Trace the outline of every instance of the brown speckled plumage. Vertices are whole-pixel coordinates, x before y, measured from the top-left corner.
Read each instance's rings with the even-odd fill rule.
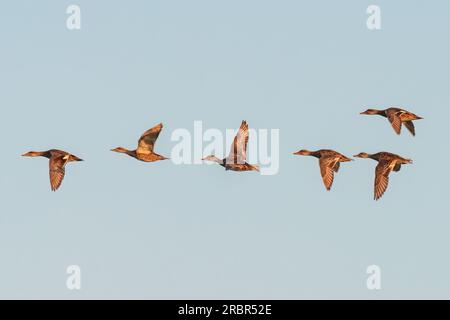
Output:
[[[136,150],[128,150],[124,148],[120,147],[110,150],[119,153],[124,153],[141,161],[148,162],[152,162],[169,159],[165,157],[154,152],[154,146],[157,139],[163,127],[162,123],[159,124],[143,133],[138,142],[138,146]]]
[[[77,161],[83,161],[83,160],[67,152],[60,150],[55,149],[51,149],[51,150],[39,152],[37,151],[31,151],[24,154],[21,156],[32,157],[36,157],[41,156],[49,159],[49,171],[51,190],[56,191],[60,186],[65,176],[65,167],[67,163]]]
[[[323,182],[328,192],[331,188],[334,180],[334,173],[338,171],[340,166],[340,162],[347,162],[353,160],[333,150],[321,149],[322,150],[315,151],[301,150],[293,154],[297,155],[312,156],[319,159],[319,165]]]
[[[400,108],[392,107],[384,110],[368,109],[360,114],[367,115],[379,115],[387,118],[391,124],[394,130],[397,134],[401,133],[402,124],[406,125],[405,126],[412,135],[415,136],[415,129],[413,121],[416,120],[424,119],[410,112]]]
[[[374,193],[374,200],[377,200],[381,198],[385,192],[388,186],[389,180],[389,175],[392,171],[396,172],[400,171],[402,164],[411,164],[413,160],[404,158],[395,154],[387,152],[381,152],[373,154],[363,153],[356,154],[355,157],[364,158],[370,158],[379,162],[375,170]]]
[[[222,166],[227,170],[238,171],[259,171],[259,167],[257,165],[253,165],[246,162],[246,158],[247,148],[249,136],[248,129],[248,124],[243,120],[236,136],[235,137],[229,154],[227,158],[223,159],[219,159],[213,155],[207,156],[203,160],[216,162]]]

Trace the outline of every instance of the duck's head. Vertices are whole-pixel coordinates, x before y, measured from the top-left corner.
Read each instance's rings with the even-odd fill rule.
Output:
[[[120,147],[116,147],[118,148],[111,149],[111,151],[121,153],[127,153],[128,151],[127,149]]]
[[[354,155],[354,157],[361,158],[369,158],[370,156],[368,153],[362,152],[356,155]]]
[[[204,161],[209,161],[216,162],[220,162],[220,158],[219,160],[216,156],[212,155],[210,155],[201,159]]]
[[[311,153],[311,151],[305,149],[301,149],[303,150],[300,150],[294,153],[294,155],[310,155]]]
[[[374,109],[367,109],[366,111],[359,113],[362,115],[379,115],[382,111]]]

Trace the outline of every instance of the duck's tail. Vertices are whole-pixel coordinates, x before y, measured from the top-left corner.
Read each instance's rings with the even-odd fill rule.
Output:
[[[411,159],[405,159],[405,163],[408,164],[412,164],[413,162],[413,160]]]
[[[347,157],[342,155],[340,161],[341,162],[346,162],[355,161],[352,159]]]

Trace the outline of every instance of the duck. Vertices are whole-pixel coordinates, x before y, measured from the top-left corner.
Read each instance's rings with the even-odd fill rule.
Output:
[[[137,149],[133,150],[129,150],[125,148],[121,147],[116,148],[111,150],[111,151],[119,153],[123,153],[128,155],[138,160],[145,162],[152,162],[169,159],[169,158],[158,154],[154,152],[154,146],[157,139],[163,127],[163,123],[160,123],[148,130],[142,134],[138,141],[138,145]]]
[[[388,187],[389,179],[389,175],[392,171],[399,172],[403,164],[411,164],[414,162],[410,159],[404,158],[396,154],[391,153],[387,152],[379,152],[374,154],[370,154],[363,152],[359,153],[353,157],[362,158],[369,158],[379,162],[375,170],[374,193],[374,200],[379,200],[384,194]]]
[[[227,170],[238,171],[260,171],[259,166],[250,164],[246,162],[247,147],[249,138],[248,126],[247,122],[243,120],[231,146],[230,152],[227,158],[221,159],[218,158],[214,155],[209,155],[201,160],[207,161],[216,162]]]
[[[339,171],[341,161],[342,162],[349,162],[354,160],[340,153],[333,150],[323,149],[315,151],[311,151],[303,149],[302,150],[295,152],[294,155],[311,156],[315,157],[319,159],[319,165],[321,174],[326,190],[330,192],[334,179],[334,173]]]
[[[412,135],[415,136],[415,127],[413,121],[424,119],[418,116],[413,113],[403,109],[395,107],[392,107],[387,109],[381,110],[373,109],[369,109],[359,114],[366,115],[379,115],[387,118],[391,124],[395,132],[400,135],[403,123],[405,126]]]
[[[22,156],[27,157],[44,157],[49,159],[49,167],[50,185],[52,191],[55,191],[60,187],[65,176],[65,167],[68,162],[73,162],[84,161],[76,156],[65,151],[54,149],[45,151],[30,151],[26,153],[22,154]]]

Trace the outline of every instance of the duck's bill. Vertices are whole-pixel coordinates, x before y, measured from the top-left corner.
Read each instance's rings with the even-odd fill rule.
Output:
[[[20,156],[27,157],[31,157],[36,156],[36,154],[32,152],[27,152],[23,154]]]

